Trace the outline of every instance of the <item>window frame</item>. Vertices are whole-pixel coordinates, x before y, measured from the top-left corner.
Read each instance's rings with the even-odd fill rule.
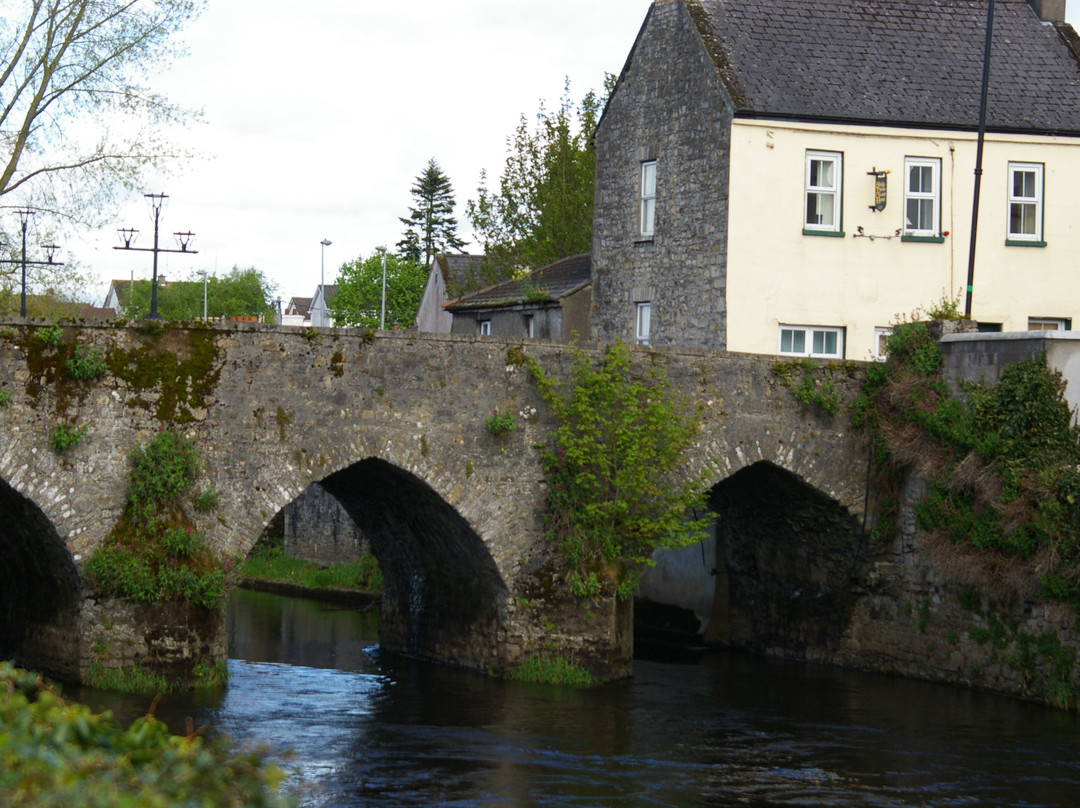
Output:
[[[875,346],[873,360],[882,362],[887,360],[887,338],[893,334],[893,327],[875,327]]]
[[[901,241],[922,241],[943,242],[941,222],[941,182],[942,160],[938,158],[907,156],[905,160],[904,179],[904,228]],[[908,206],[913,201],[929,201],[933,203],[932,221],[930,228],[909,228]],[[912,192],[911,187],[911,168],[930,168],[932,172],[932,190]]]
[[[491,319],[478,319],[478,331],[480,336],[491,336],[491,327],[492,323]]]
[[[1025,246],[1042,247],[1046,246],[1043,227],[1045,188],[1045,163],[1010,161],[1008,165],[1007,210],[1006,226],[1007,230],[1006,246]],[[1034,222],[1034,233],[1018,232],[1013,230],[1013,211],[1016,206],[1033,206],[1032,218]],[[1016,174],[1032,172],[1035,179],[1034,196],[1020,196],[1015,194]]]
[[[651,335],[651,301],[643,301],[635,304],[635,344],[640,345],[650,345]]]
[[[1027,331],[1066,331],[1071,330],[1071,318],[1057,317],[1028,317]],[[1033,328],[1032,325],[1041,326],[1055,326],[1051,328],[1044,327],[1038,328]]]
[[[843,209],[842,205],[843,173],[843,153],[819,150],[806,150],[804,169],[803,220],[803,235],[843,236]],[[831,196],[833,200],[833,222],[828,224],[809,221],[811,217],[811,195],[816,196]],[[829,162],[833,164],[834,181],[832,186],[812,185],[813,162]]]
[[[656,182],[657,160],[644,160],[640,164],[639,206],[639,236],[643,238],[652,238],[655,233],[656,193]],[[651,175],[651,189],[647,182]]]
[[[781,323],[778,327],[778,354],[782,356],[792,356],[810,358],[844,359],[846,336],[844,327],[812,325],[800,325]],[[836,336],[836,352],[814,351],[814,338],[817,333],[826,334],[832,334]],[[785,331],[791,332],[793,336],[791,348],[784,350],[784,335]],[[802,334],[802,350],[794,350],[794,336],[797,332]]]

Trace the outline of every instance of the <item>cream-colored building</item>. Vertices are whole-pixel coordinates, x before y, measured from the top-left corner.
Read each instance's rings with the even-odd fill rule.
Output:
[[[870,359],[890,324],[947,300],[966,305],[987,3],[980,0],[654,0],[598,126],[593,259],[593,333],[598,339],[688,345],[776,355]],[[1080,315],[1080,38],[1064,21],[1062,0],[996,0],[970,315],[986,330],[1069,328]]]
[[[793,353],[866,359],[876,354],[879,336],[899,319],[949,300],[965,309],[975,177],[977,133],[827,124],[737,119],[731,126],[730,205],[728,219],[727,348],[754,353]],[[1080,326],[1080,138],[992,133],[985,138],[971,309],[972,316],[985,330],[1069,329],[1075,319]]]

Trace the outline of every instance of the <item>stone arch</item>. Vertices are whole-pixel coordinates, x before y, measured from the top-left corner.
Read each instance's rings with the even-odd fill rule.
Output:
[[[79,574],[72,557],[54,525],[37,504],[13,488],[5,480],[0,480],[0,549],[4,561],[0,565],[0,657],[9,658],[55,676],[67,678],[77,666],[77,624],[82,592]]]
[[[868,538],[859,517],[841,503],[794,474],[769,461],[759,461],[739,470],[713,486],[709,503],[717,514],[717,593],[715,609],[729,630],[728,642],[759,650],[813,657],[813,650],[833,647],[846,628],[872,561]]]
[[[447,662],[481,670],[498,664],[498,641],[508,590],[486,545],[469,523],[428,484],[408,471],[379,458],[370,457],[339,470],[320,481],[322,486],[339,501],[368,539],[383,571],[384,587],[379,643],[389,651]]]

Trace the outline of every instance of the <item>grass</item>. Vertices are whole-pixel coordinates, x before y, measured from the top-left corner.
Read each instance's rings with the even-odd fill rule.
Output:
[[[375,557],[368,552],[359,560],[348,563],[334,563],[324,568],[314,563],[286,556],[279,546],[264,546],[256,549],[240,568],[241,577],[265,581],[283,582],[311,589],[346,589],[369,593],[380,593],[382,588],[382,575]]]
[[[587,669],[575,664],[563,657],[548,657],[532,655],[508,677],[513,681],[542,684],[549,684],[582,688],[595,686],[598,682]]]

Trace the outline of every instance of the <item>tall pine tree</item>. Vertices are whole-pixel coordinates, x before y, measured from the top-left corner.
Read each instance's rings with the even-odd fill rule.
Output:
[[[398,217],[406,227],[403,239],[396,244],[401,257],[428,267],[436,254],[455,250],[460,252],[467,244],[457,236],[457,221],[453,214],[455,203],[451,182],[443,173],[435,158],[431,158],[425,170],[418,176],[411,190],[415,203],[408,218]]]

